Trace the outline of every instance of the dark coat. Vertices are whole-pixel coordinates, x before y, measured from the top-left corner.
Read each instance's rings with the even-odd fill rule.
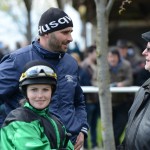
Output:
[[[150,148],[150,79],[148,79],[141,87],[137,93],[133,104],[129,112],[129,118],[126,130],[125,138],[125,142],[126,150],[149,150]]]

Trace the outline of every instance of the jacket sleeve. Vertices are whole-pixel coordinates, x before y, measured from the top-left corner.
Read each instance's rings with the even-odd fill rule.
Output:
[[[18,150],[51,150],[50,145],[48,140],[44,133],[44,129],[42,128],[41,127],[38,121],[33,121],[32,123],[18,122],[17,121],[12,123],[11,123],[7,126],[1,129],[1,144],[0,142],[1,148],[3,150],[13,149]]]
[[[89,127],[87,121],[87,115],[85,103],[85,99],[83,93],[83,92],[79,83],[78,81],[76,88],[75,97],[75,99],[74,97],[75,101],[76,117],[78,118],[81,124],[81,132],[85,133],[83,134],[87,136]]]
[[[16,89],[17,86],[18,88],[18,80],[20,75],[17,67],[16,66],[15,62],[15,58],[14,58],[10,55],[6,55],[2,60],[0,64],[0,88],[1,86],[0,91],[0,102],[7,100],[10,95],[12,95]]]

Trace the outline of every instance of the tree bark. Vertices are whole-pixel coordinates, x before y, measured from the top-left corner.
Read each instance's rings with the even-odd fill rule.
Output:
[[[101,117],[102,136],[103,140],[104,149],[107,150],[115,150],[115,146],[113,129],[112,120],[112,106],[110,88],[110,77],[108,64],[107,60],[108,46],[108,18],[110,10],[106,7],[107,5],[107,0],[95,0],[96,5],[97,21],[97,64],[98,70],[99,96],[100,101]]]
[[[26,25],[27,31],[25,34],[25,36],[30,44],[32,41],[32,32],[31,25],[32,27],[31,22],[31,14],[32,4],[32,0],[24,0],[24,2],[27,12],[27,20],[28,20]]]

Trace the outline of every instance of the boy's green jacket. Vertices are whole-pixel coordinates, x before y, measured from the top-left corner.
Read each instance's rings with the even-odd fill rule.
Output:
[[[74,150],[74,147],[71,142],[68,138],[65,128],[59,120],[55,117],[49,114],[47,108],[43,110],[37,110],[32,107],[29,103],[25,103],[24,107],[23,108],[21,107],[14,110],[10,112],[10,113],[5,120],[0,132],[0,150],[62,150],[60,149],[67,150]]]

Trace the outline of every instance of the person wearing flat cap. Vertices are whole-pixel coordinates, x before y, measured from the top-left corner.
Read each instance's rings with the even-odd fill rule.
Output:
[[[128,121],[125,132],[125,138],[122,144],[118,148],[118,150],[124,149],[125,150],[149,150],[150,148],[150,77],[140,88],[138,92],[137,92],[133,103],[129,111]],[[142,38],[147,42],[147,45],[142,54],[145,58],[145,69],[149,71],[150,71],[150,31],[142,34]]]
[[[51,7],[42,14],[39,20],[38,29],[39,38],[35,40],[31,44],[17,50],[3,57],[0,66],[0,126],[2,126],[4,120],[10,111],[15,109],[19,106],[19,102],[23,96],[19,89],[19,84],[18,80],[24,67],[26,63],[32,60],[41,60],[46,62],[50,64],[55,70],[58,76],[56,90],[52,98],[51,104],[49,107],[49,111],[54,115],[65,125],[67,133],[71,134],[70,138],[74,146],[75,150],[79,150],[83,146],[84,140],[87,136],[89,126],[87,122],[87,112],[86,114],[84,95],[79,83],[78,70],[78,65],[74,58],[70,56],[67,52],[68,44],[73,41],[72,35],[71,34],[73,30],[73,24],[72,20],[62,9],[56,8]]]

